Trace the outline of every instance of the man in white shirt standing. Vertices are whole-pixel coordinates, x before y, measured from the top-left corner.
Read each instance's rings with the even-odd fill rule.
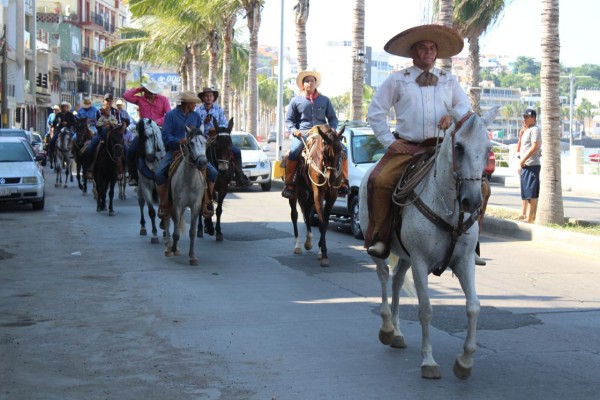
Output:
[[[365,236],[365,246],[371,256],[387,259],[390,251],[389,245],[390,237],[393,228],[391,215],[393,191],[413,155],[429,145],[428,139],[434,139],[438,133],[438,129],[446,130],[452,123],[451,111],[456,115],[463,115],[470,111],[471,105],[464,91],[455,76],[434,66],[437,58],[448,58],[461,52],[464,44],[462,38],[455,29],[439,25],[422,25],[405,30],[388,41],[384,48],[388,53],[413,59],[413,65],[390,75],[379,88],[370,105],[367,118],[377,137],[389,149],[371,174],[368,181],[369,203],[369,224]],[[394,108],[396,121],[395,132],[391,133],[387,121],[390,108]]]

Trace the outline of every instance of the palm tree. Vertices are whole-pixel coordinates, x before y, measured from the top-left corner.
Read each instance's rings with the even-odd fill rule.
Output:
[[[265,0],[237,0],[242,4],[245,11],[249,33],[249,56],[248,79],[248,99],[246,107],[248,117],[246,121],[246,131],[256,135],[258,111],[257,106],[258,101],[257,84],[258,41],[258,34],[261,22],[261,9]]]
[[[505,118],[506,122],[506,134],[507,138],[510,133],[510,121],[513,116],[515,112],[514,105],[511,103],[504,105],[501,110],[501,115]]]
[[[353,33],[352,48],[352,85],[351,89],[352,107],[352,111],[351,120],[363,120],[363,92],[365,68],[364,61],[364,37],[365,7],[364,0],[354,0],[352,32]]]
[[[471,88],[469,92],[473,111],[480,114],[480,68],[479,59],[480,53],[479,42],[479,38],[497,19],[503,10],[505,4],[504,0],[456,0],[454,10],[454,25],[462,36],[467,38],[469,43],[469,64],[471,72],[471,77],[470,82]]]
[[[298,65],[299,71],[304,71],[308,68],[306,37],[306,25],[309,15],[309,0],[297,0],[296,4],[293,9],[296,29],[295,31],[296,43],[296,48],[298,55]]]
[[[437,22],[441,25],[449,27],[453,27],[453,18],[454,0],[439,0],[439,3],[436,5],[440,8],[437,13]],[[437,60],[438,67],[450,73],[452,69],[452,61],[451,57],[446,59],[441,59]]]
[[[564,224],[564,214],[562,192],[560,146],[560,103],[559,92],[560,70],[559,0],[542,0],[542,27],[541,46],[542,50],[541,63],[541,86],[542,146],[543,160],[542,164],[540,193],[536,223],[541,224]]]

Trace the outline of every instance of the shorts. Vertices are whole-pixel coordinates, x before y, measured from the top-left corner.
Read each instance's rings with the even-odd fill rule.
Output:
[[[522,169],[520,177],[521,179],[521,196],[522,200],[528,200],[539,197],[540,181],[540,177],[541,165],[535,165],[533,166],[526,166]]]

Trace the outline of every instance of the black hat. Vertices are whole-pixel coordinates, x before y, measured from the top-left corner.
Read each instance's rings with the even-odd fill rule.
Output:
[[[528,108],[523,112],[523,116],[530,116],[534,118],[537,118],[537,114],[535,110]]]
[[[104,100],[113,100],[113,95],[110,93],[106,93],[104,96]]]

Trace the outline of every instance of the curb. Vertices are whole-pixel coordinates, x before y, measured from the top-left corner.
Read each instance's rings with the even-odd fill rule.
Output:
[[[576,232],[569,232],[528,223],[499,219],[485,216],[483,226],[483,233],[501,236],[522,241],[530,241],[554,248],[559,248],[563,250],[574,251],[578,253],[600,258],[600,236],[588,235]]]

